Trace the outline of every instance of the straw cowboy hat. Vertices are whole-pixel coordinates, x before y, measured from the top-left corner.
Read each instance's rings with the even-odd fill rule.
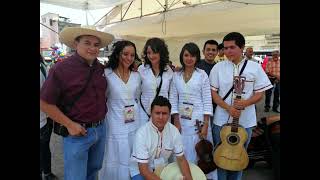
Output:
[[[100,39],[100,40],[101,41],[100,48],[104,47],[111,43],[114,38],[115,37],[111,34],[99,31],[98,32],[94,26],[84,26],[82,27],[67,27],[62,30],[59,35],[60,42],[64,43],[65,44],[69,47],[74,48],[74,40],[78,37],[84,35],[89,35],[94,36]]]
[[[174,162],[169,164],[162,170],[160,177],[163,180],[181,180],[183,176],[177,163],[178,162]],[[192,178],[195,180],[205,180],[207,179],[205,175],[201,169],[197,166],[194,164],[188,161],[191,172]]]

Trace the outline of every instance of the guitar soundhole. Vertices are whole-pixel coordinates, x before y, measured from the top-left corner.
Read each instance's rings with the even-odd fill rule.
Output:
[[[236,134],[231,134],[233,135],[229,135],[227,138],[229,144],[234,145],[238,144],[239,142],[239,136]]]

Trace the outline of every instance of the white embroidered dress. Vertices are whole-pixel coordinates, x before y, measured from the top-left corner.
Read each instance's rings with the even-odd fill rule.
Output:
[[[179,113],[181,128],[181,132],[185,155],[186,159],[192,163],[197,164],[197,154],[195,149],[195,145],[200,141],[197,128],[196,130],[196,120],[204,122],[204,115],[208,115],[212,116],[212,100],[210,88],[209,80],[208,76],[204,70],[198,68],[197,67],[189,81],[186,84],[183,78],[183,72],[174,72],[173,79],[171,84],[170,93],[170,102],[172,105],[172,109],[171,114]],[[193,104],[192,116],[191,120],[180,117],[183,113],[184,106],[184,102]],[[211,127],[210,122],[208,128],[207,140],[213,143]],[[218,172],[214,171],[206,175],[208,179],[217,179],[216,174]]]
[[[120,180],[130,180],[129,165],[129,161],[132,150],[133,142],[136,130],[138,128],[139,120],[139,113],[138,100],[140,92],[140,88],[141,80],[140,76],[138,72],[131,72],[128,82],[124,83],[111,69],[107,68],[105,71],[105,75],[107,80],[107,103],[108,111],[106,117],[106,146],[102,169],[99,172],[99,180],[115,179]],[[130,106],[134,111],[134,122],[125,123],[125,106]]]
[[[142,82],[141,89],[142,94],[141,95],[141,101],[146,111],[145,112],[140,105],[140,118],[141,126],[146,123],[149,119],[146,113],[146,112],[150,115],[151,105],[152,102],[155,97],[157,88],[160,84],[161,78],[160,76],[155,77],[155,76],[152,71],[152,69],[149,65],[143,66],[145,65],[141,65],[140,67],[139,65],[138,71],[141,77]],[[169,96],[170,83],[171,83],[173,75],[173,71],[172,70],[168,65],[165,72],[163,72],[161,90],[160,88],[159,96],[162,96],[168,98]]]
[[[195,145],[199,140],[195,125],[196,125],[196,120],[203,121],[205,114],[212,116],[212,103],[210,90],[209,81],[207,74],[202,70],[197,68],[193,73],[189,81],[185,83],[182,72],[174,72],[173,80],[171,85],[170,98],[170,102],[172,106],[171,114],[179,113],[181,126],[182,130],[182,140],[184,144],[184,151],[187,159],[195,164],[197,159],[196,156]],[[183,111],[183,102],[192,103],[193,105],[193,109],[192,116],[191,120],[180,117]],[[212,142],[211,128],[209,125],[208,132],[208,139]]]

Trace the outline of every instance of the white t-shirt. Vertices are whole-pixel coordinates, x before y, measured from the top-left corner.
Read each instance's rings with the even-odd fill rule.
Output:
[[[107,133],[108,135],[121,134],[126,134],[133,131],[137,129],[139,122],[139,113],[138,100],[140,92],[140,88],[141,80],[140,76],[138,72],[131,72],[128,82],[124,83],[110,68],[105,69],[105,74],[107,81],[107,92],[106,90],[108,112],[106,116],[107,128],[108,129]],[[125,110],[127,106],[131,106],[134,113],[134,121],[132,122],[125,123]]]
[[[45,113],[40,110],[40,130],[47,122],[47,115]],[[41,89],[41,88],[45,80],[45,77],[41,71],[40,69],[40,91]]]
[[[154,168],[153,159],[161,157],[168,163],[168,159],[173,152],[177,156],[181,156],[184,154],[183,149],[183,145],[181,140],[181,136],[178,130],[175,126],[168,122],[166,124],[162,132],[159,132],[156,126],[152,122],[151,120],[145,124],[138,129],[136,133],[135,140],[133,146],[133,151],[130,160],[130,172],[131,176],[139,174],[138,166],[138,162],[143,163],[149,163],[150,170]]]
[[[179,113],[180,117],[180,122],[182,126],[193,126],[196,124],[196,120],[203,121],[205,114],[212,116],[212,101],[209,80],[208,76],[205,71],[198,68],[196,68],[190,79],[186,84],[183,78],[183,72],[174,72],[173,79],[170,90],[170,101],[172,108],[171,114]],[[193,104],[192,107],[193,108],[192,112],[192,116],[191,120],[186,120],[183,118],[181,116],[184,110],[182,109],[185,107],[185,103]]]
[[[216,64],[212,69],[209,76],[211,88],[212,90],[217,91],[220,97],[223,98],[227,93],[233,84],[233,76],[238,76],[243,65],[245,61],[244,62],[244,58],[237,66],[229,60],[223,61]],[[266,74],[261,67],[261,65],[252,61],[248,61],[246,66],[241,76],[246,77],[244,91],[243,89],[242,99],[248,99],[252,96],[254,92],[262,92],[273,87]],[[256,112],[254,104],[253,104],[242,110],[239,120],[239,124],[246,128],[256,126]],[[227,111],[223,109],[219,106],[217,106],[214,116],[214,124],[221,126],[228,122],[232,122],[232,118]],[[232,105],[235,95],[232,91],[225,101],[228,105]]]
[[[141,101],[145,109],[150,116],[150,110],[151,104],[154,98],[155,98],[157,86],[158,88],[162,77],[158,76],[156,78],[152,71],[152,69],[149,65],[143,66],[145,65],[140,65],[138,69],[138,71],[141,77],[142,82],[141,89],[142,94],[141,97]],[[172,70],[168,65],[165,72],[163,72],[161,90],[160,88],[159,96],[162,96],[168,98],[169,91],[171,80],[172,82],[173,72]]]

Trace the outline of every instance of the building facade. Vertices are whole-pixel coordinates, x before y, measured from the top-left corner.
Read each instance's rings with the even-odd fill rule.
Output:
[[[60,43],[59,40],[59,36],[58,34],[66,27],[80,27],[81,25],[82,24],[71,23],[69,19],[70,18],[59,16],[58,14],[52,13],[47,13],[41,16],[42,33],[42,37],[40,39],[40,48],[43,49],[47,49]],[[62,43],[58,46],[62,47]]]

